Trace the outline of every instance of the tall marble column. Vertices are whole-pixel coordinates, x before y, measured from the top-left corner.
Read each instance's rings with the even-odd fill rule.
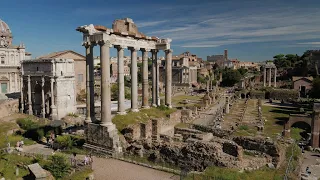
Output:
[[[156,92],[157,102],[157,106],[160,106],[160,90],[159,88],[160,84],[159,86],[160,80],[160,76],[159,67],[161,63],[158,62],[158,60],[155,61],[157,61],[156,72]]]
[[[172,52],[174,52],[170,49],[169,49],[165,50],[166,63],[165,66],[165,99],[165,105],[167,105],[170,109],[172,106],[171,102],[172,90]]]
[[[21,97],[20,97],[21,111],[19,112],[23,113],[24,111],[24,90],[23,79],[23,75],[21,75],[20,82],[21,80],[20,91]]]
[[[265,88],[266,84],[266,67],[264,67],[263,81],[263,85]]]
[[[44,90],[45,80],[43,76],[41,79],[41,89],[42,103],[42,107],[41,105],[42,109],[42,117],[45,118],[45,113],[46,115],[45,110],[45,101]]]
[[[8,73],[9,78],[8,91],[10,94],[12,90],[12,87],[11,89],[12,86],[12,77],[11,79],[12,74],[10,73]]]
[[[14,73],[14,79],[15,85],[14,92],[17,92],[18,90],[18,80],[17,73]]]
[[[138,76],[137,59],[137,50],[139,50],[138,48],[132,47],[131,49],[130,47],[131,53],[131,110],[132,112],[136,112],[140,111],[138,109]]]
[[[28,77],[28,114],[31,115],[33,114],[31,96],[31,78],[29,74]]]
[[[142,49],[142,55],[143,59],[142,66],[142,80],[143,78],[142,87],[142,108],[149,108],[149,95],[148,88],[149,90],[148,77],[148,52],[151,50],[147,49]]]
[[[113,126],[111,114],[111,88],[110,67],[110,47],[111,43],[108,41],[101,41],[99,42],[100,48],[100,56],[101,76],[101,124],[105,126]]]
[[[94,107],[94,78],[93,59],[93,45],[88,43],[88,44],[85,45],[86,51],[86,116],[85,121],[89,123],[90,122],[94,121],[95,114]]]
[[[152,106],[156,107],[157,105],[157,101],[158,101],[156,89],[157,87],[156,88],[157,80],[157,56],[158,50],[154,49],[153,51],[152,49]]]
[[[271,68],[269,68],[269,77],[268,86],[271,87]]]
[[[116,46],[117,50],[118,60],[118,95],[118,114],[122,115],[126,114],[125,109],[124,103],[125,99],[125,94],[124,77],[124,47],[120,46]]]
[[[55,83],[54,77],[51,77],[50,81],[51,85],[51,118],[52,120],[56,120],[57,118],[57,113],[55,104],[55,100],[54,85],[54,81]]]
[[[277,72],[277,68],[274,68],[274,87],[276,87],[276,80]]]

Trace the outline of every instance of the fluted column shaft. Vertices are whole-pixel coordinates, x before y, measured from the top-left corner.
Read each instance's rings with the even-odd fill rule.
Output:
[[[17,73],[14,73],[14,77],[15,85],[14,92],[17,92],[18,90],[18,80]]]
[[[118,98],[118,114],[122,114],[120,115],[126,114],[124,104],[125,98],[125,94],[124,77],[124,47],[121,46],[117,46],[118,63]]]
[[[143,61],[142,64],[143,68],[142,73],[142,80],[143,78],[142,87],[142,108],[149,108],[149,95],[148,91],[149,87],[148,80],[148,54],[149,50],[147,49],[143,49],[142,52]]]
[[[42,104],[42,117],[45,118],[45,101],[44,90],[45,80],[43,76],[41,79],[41,84],[42,82],[41,87]]]
[[[93,45],[89,44],[88,44],[85,46],[86,50],[86,117],[85,121],[87,122],[91,122],[93,121],[95,116],[94,105],[94,76],[93,57]]]
[[[157,80],[157,56],[158,50],[152,50],[152,106],[157,106],[158,97],[157,96],[157,86],[156,88]]]
[[[100,56],[101,76],[101,124],[107,126],[108,126],[112,125],[111,108],[111,89],[110,68],[110,42],[108,41],[101,41],[100,43],[99,41],[100,49]]]
[[[165,81],[166,79],[165,86],[165,105],[166,105],[171,108],[172,106],[171,102],[172,90],[172,52],[174,52],[170,49],[166,50],[165,49],[166,62],[165,69],[166,73]]]
[[[31,78],[29,74],[28,79],[28,104],[29,108],[28,106],[29,110],[28,108],[28,114],[31,115],[33,114],[32,106],[31,95]]]
[[[8,73],[9,78],[8,91],[10,94],[12,90],[12,87],[11,89],[12,86],[12,76],[11,78],[12,74],[10,73]]]
[[[268,86],[271,87],[271,74],[272,76],[271,72],[271,68],[269,68],[269,77]]]
[[[138,78],[137,61],[137,48],[130,48],[131,52],[131,111],[134,112],[138,112]]]
[[[263,81],[263,85],[265,88],[266,84],[266,67],[264,67]]]
[[[276,87],[276,79],[277,73],[277,69],[275,67],[274,72],[274,87]]]

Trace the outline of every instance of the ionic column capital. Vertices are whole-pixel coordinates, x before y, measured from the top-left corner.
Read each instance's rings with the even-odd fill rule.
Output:
[[[100,42],[99,40],[97,44],[99,44],[101,46],[105,45],[111,47],[113,47],[111,45],[113,44],[108,40],[100,40]]]
[[[151,52],[154,53],[158,53],[160,51],[157,49],[151,49]]]
[[[144,52],[150,52],[151,49],[143,48],[141,48],[141,51]]]
[[[126,46],[118,45],[113,46],[118,50],[118,51],[123,50],[127,48]]]
[[[172,53],[174,51],[171,49],[167,49],[163,51],[166,53]]]
[[[26,76],[28,77],[28,82],[32,81],[31,80],[31,76],[30,75]]]
[[[132,51],[137,51],[141,49],[138,47],[128,47],[128,49]]]

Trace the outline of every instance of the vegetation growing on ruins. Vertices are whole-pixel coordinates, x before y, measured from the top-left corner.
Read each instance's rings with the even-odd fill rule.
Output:
[[[116,115],[112,120],[112,121],[116,126],[119,131],[121,131],[126,127],[129,125],[135,124],[138,123],[144,123],[151,119],[152,118],[165,118],[173,112],[177,110],[175,109],[164,109],[160,107],[158,108],[153,107],[149,109],[142,109],[138,112],[130,112],[125,115]]]

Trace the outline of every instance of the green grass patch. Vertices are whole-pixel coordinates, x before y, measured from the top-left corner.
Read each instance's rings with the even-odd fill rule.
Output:
[[[175,127],[180,128],[189,128],[189,124],[187,123],[180,123],[176,125],[175,126]]]
[[[0,177],[4,177],[6,179],[16,179],[21,178],[24,176],[28,175],[29,173],[28,169],[25,168],[26,165],[32,164],[33,158],[29,157],[21,156],[13,154],[1,154],[0,161]],[[19,174],[17,177],[16,174],[16,168],[19,168]]]
[[[78,172],[77,172],[72,175],[68,177],[63,178],[63,180],[84,180],[94,171],[90,169],[85,169],[85,170]]]
[[[305,130],[298,128],[291,128],[290,132],[291,138],[292,138],[297,141],[298,141],[303,137],[299,134]]]
[[[155,107],[148,109],[142,109],[138,112],[130,112],[125,115],[116,115],[112,120],[112,121],[116,126],[119,131],[121,131],[126,127],[129,125],[139,123],[143,123],[147,122],[151,118],[168,118],[166,117],[177,110],[175,109],[166,109],[154,108]]]
[[[257,128],[253,126],[244,125],[240,125],[238,129],[233,133],[236,136],[255,136],[257,133]]]
[[[262,115],[267,121],[265,122],[264,133],[267,137],[268,136],[272,138],[275,138],[277,134],[282,132],[283,131],[284,123],[289,120],[289,115],[292,114],[298,114],[300,109],[296,108],[277,107],[269,106],[262,106]]]
[[[179,105],[179,106],[183,105],[186,106],[190,106],[190,104],[196,104],[193,102],[198,101],[202,99],[202,96],[198,96],[184,95],[179,95],[177,96],[172,97],[172,103],[175,105]],[[189,100],[192,102],[188,103],[184,103],[184,100]]]

